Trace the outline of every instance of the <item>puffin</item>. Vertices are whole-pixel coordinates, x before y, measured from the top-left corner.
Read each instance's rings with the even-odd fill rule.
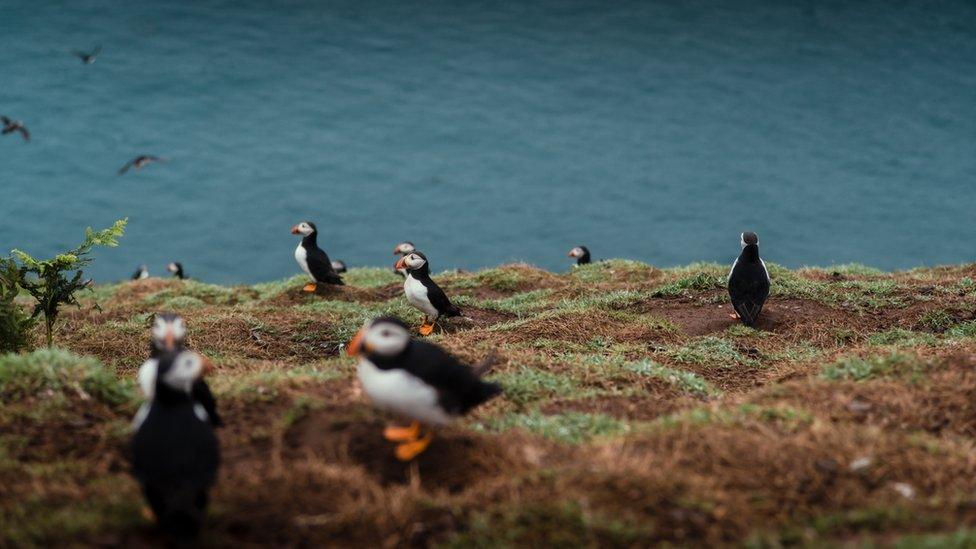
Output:
[[[482,381],[477,372],[434,344],[412,339],[406,325],[396,317],[381,317],[368,322],[347,345],[347,355],[359,358],[357,373],[364,392],[376,407],[413,421],[409,427],[387,427],[382,434],[387,440],[398,443],[394,453],[400,461],[410,461],[425,450],[433,439],[429,428],[425,433],[421,426],[444,426],[502,392],[499,384]]]
[[[412,242],[408,241],[403,241],[395,246],[393,252],[394,255],[398,255],[402,257],[416,250],[415,246]],[[396,269],[395,267],[394,272],[405,278],[407,273],[405,269]]]
[[[348,269],[346,264],[341,260],[332,260],[331,264],[334,271],[339,274],[347,272]]]
[[[175,277],[182,280],[186,278],[182,264],[179,262],[172,262],[167,265],[167,270]]]
[[[769,294],[771,281],[767,268],[759,255],[758,238],[754,232],[745,232],[740,235],[741,253],[733,264],[728,277],[728,289],[732,304],[736,314],[744,324],[751,327],[755,324]]]
[[[0,116],[0,121],[3,125],[2,131],[0,131],[0,135],[7,135],[15,132],[19,132],[25,141],[30,142],[30,132],[23,123],[23,122],[11,119],[6,116]]]
[[[409,302],[424,314],[424,320],[420,330],[420,334],[426,336],[433,332],[435,321],[442,316],[450,317],[461,316],[461,311],[452,304],[442,289],[431,279],[428,260],[424,254],[416,250],[401,257],[395,265],[397,271],[402,269],[406,271],[404,286],[404,292]]]
[[[83,64],[88,65],[93,64],[100,53],[102,49],[101,45],[97,45],[92,52],[86,52],[78,50],[74,50],[72,53],[81,60]]]
[[[591,256],[589,251],[587,247],[583,246],[576,246],[569,251],[567,255],[572,258],[576,258],[577,260],[576,265],[582,265],[591,263]]]
[[[118,171],[118,175],[122,175],[129,171],[130,167],[139,170],[153,162],[165,162],[165,159],[154,155],[139,155],[122,166]]]
[[[131,440],[131,472],[139,484],[160,528],[168,538],[179,544],[192,543],[199,534],[208,500],[208,492],[215,482],[220,460],[219,444],[203,406],[193,400],[191,392],[194,384],[206,371],[206,361],[193,351],[166,352],[158,358],[158,367],[151,379],[153,388],[144,407],[139,410],[133,422],[134,433]]]
[[[140,280],[149,278],[149,272],[147,266],[143,264],[138,267],[131,277],[132,280]]]
[[[312,283],[307,284],[302,290],[306,292],[316,292],[318,282],[337,285],[344,285],[343,281],[334,268],[328,256],[317,244],[317,228],[313,222],[303,221],[291,228],[291,233],[302,235],[302,240],[296,248],[294,254],[296,261],[304,272],[312,279]]]
[[[172,313],[159,313],[154,316],[151,332],[149,359],[144,362],[139,369],[137,378],[140,386],[147,397],[151,395],[153,390],[153,384],[158,368],[158,360],[164,354],[187,350],[185,343],[187,329],[185,321],[180,315]],[[209,420],[214,427],[221,427],[223,423],[217,411],[216,399],[206,381],[202,378],[195,381],[192,387],[191,395],[196,402],[202,405],[207,413]]]

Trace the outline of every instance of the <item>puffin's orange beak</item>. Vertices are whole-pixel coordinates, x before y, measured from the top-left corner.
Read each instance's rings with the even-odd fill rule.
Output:
[[[398,270],[405,269],[405,258],[401,257],[397,262],[395,265],[395,269]]]
[[[291,228],[291,234],[298,234],[300,233],[298,225],[296,225]]]
[[[175,337],[172,330],[167,330],[164,340],[164,342],[166,349],[171,350],[175,349]]]
[[[213,364],[210,360],[205,357],[202,357],[202,362],[203,366],[201,374],[201,377],[207,376],[213,372],[214,368]]]
[[[350,341],[347,346],[347,355],[351,357],[357,356],[361,353],[362,341],[365,332],[365,328],[363,328],[358,331]]]
[[[572,250],[566,254],[568,255],[566,256],[570,257],[574,257],[574,254]]]

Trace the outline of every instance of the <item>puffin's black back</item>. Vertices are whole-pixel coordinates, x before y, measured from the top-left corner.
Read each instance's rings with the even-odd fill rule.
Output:
[[[309,235],[302,238],[302,244],[306,252],[306,261],[313,276],[317,282],[339,285],[344,285],[344,282],[339,275],[334,269],[331,261],[327,254],[317,244],[317,230],[314,224],[309,222],[314,231]]]
[[[194,402],[189,395],[174,390],[157,381],[155,397],[147,416],[131,441],[132,473],[139,483],[163,531],[175,540],[190,540],[198,535],[207,502],[209,489],[215,481],[219,460],[218,442],[209,423],[200,419],[194,411]],[[164,371],[163,361],[172,362],[172,355],[166,355],[161,359],[160,374]]]
[[[370,360],[380,369],[403,369],[437,390],[441,407],[451,415],[460,415],[501,393],[502,389],[499,384],[482,381],[472,370],[436,345],[418,340],[413,340],[403,353],[395,357],[387,358],[370,356]]]
[[[749,326],[754,325],[768,296],[770,289],[768,274],[759,256],[757,244],[749,244],[743,249],[730,274],[728,288],[732,304],[742,321]]]

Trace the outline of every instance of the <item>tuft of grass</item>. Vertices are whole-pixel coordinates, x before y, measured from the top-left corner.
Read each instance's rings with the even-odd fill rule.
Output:
[[[858,263],[846,263],[848,264],[843,264],[826,267],[823,270],[830,273],[835,273],[840,275],[853,276],[882,276],[886,274],[885,272],[879,269]]]
[[[485,286],[498,291],[513,291],[518,290],[523,280],[522,274],[516,270],[503,267],[498,268],[489,269],[478,272],[476,276],[477,285]]]
[[[548,306],[549,302],[548,297],[552,294],[552,290],[548,289],[539,289],[518,293],[502,299],[486,300],[473,304],[498,311],[514,314],[521,318],[525,315],[535,312]]]
[[[0,402],[13,402],[27,397],[42,396],[47,392],[65,393],[70,392],[84,398],[90,397],[107,404],[120,405],[132,402],[134,397],[134,382],[130,380],[118,380],[114,372],[92,357],[81,357],[60,349],[43,349],[22,355],[14,354],[0,355]]]
[[[581,392],[569,377],[538,369],[523,366],[516,371],[504,373],[493,376],[493,380],[502,384],[504,388],[505,398],[519,407],[523,407],[532,402],[555,397],[583,396]]]
[[[937,345],[939,341],[937,337],[929,333],[912,331],[899,328],[895,328],[890,330],[875,333],[868,336],[867,343],[871,345],[891,345],[904,346]]]
[[[477,429],[498,432],[514,429],[523,429],[557,441],[576,444],[598,437],[618,435],[628,431],[629,427],[626,423],[607,415],[576,412],[570,412],[554,415],[544,415],[537,411],[526,413],[514,413],[492,418],[473,426]]]
[[[623,308],[638,303],[647,299],[650,295],[642,291],[628,290],[617,290],[609,292],[590,294],[571,299],[563,299],[556,305],[556,309],[563,311],[567,311],[580,312],[592,309],[604,309],[609,310]]]
[[[970,528],[962,528],[950,533],[919,534],[915,534],[904,536],[894,541],[892,545],[895,549],[965,549],[976,547],[976,529]]]
[[[174,286],[149,295],[144,298],[143,303],[149,307],[158,308],[165,303],[178,300],[194,299],[202,303],[217,305],[229,305],[251,301],[257,296],[254,290],[246,287],[229,287],[205,283],[193,280],[183,280]]]
[[[284,279],[252,285],[250,289],[257,293],[258,299],[263,300],[274,298],[294,288],[302,286],[310,281],[306,274],[297,274]]]
[[[684,346],[670,349],[665,351],[665,355],[674,360],[679,362],[719,368],[728,368],[737,364],[751,366],[756,365],[756,361],[741,354],[732,342],[713,336],[707,336],[692,340]]]
[[[954,338],[969,337],[971,338],[976,337],[976,321],[970,321],[961,323],[953,327],[947,331],[947,335]]]
[[[674,297],[686,295],[693,291],[702,291],[720,289],[725,287],[726,283],[725,277],[721,275],[717,275],[711,272],[699,272],[692,275],[680,278],[672,282],[663,285],[659,287],[652,292],[652,297]]]
[[[670,368],[649,360],[637,362],[625,365],[624,368],[635,373],[664,380],[684,391],[705,396],[714,396],[722,393],[692,372]]]
[[[927,330],[938,333],[944,332],[952,327],[955,323],[955,318],[946,311],[941,309],[929,311],[920,317],[918,321],[918,325]]]
[[[352,268],[341,275],[344,280],[348,285],[363,288],[374,288],[381,287],[397,283],[402,283],[403,279],[393,272],[392,268],[370,267],[365,267],[361,268]]]
[[[821,373],[822,378],[830,380],[850,380],[859,381],[876,378],[909,376],[914,379],[922,374],[931,365],[914,355],[902,354],[897,352],[886,356],[864,358],[858,357],[849,357],[841,359],[824,367]]]

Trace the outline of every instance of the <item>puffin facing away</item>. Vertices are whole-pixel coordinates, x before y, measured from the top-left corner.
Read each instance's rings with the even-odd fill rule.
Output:
[[[130,278],[133,280],[140,280],[149,278],[149,273],[148,269],[146,265],[140,265]]]
[[[167,270],[175,277],[182,280],[185,279],[185,275],[183,267],[180,262],[172,262],[167,265]]]
[[[413,243],[409,241],[405,241],[396,245],[393,251],[393,255],[399,255],[402,257],[410,253],[415,251],[416,249]],[[407,273],[405,269],[398,269],[394,268],[394,272],[405,278]]]
[[[452,304],[444,292],[430,277],[430,269],[426,256],[418,251],[413,251],[402,257],[394,266],[397,271],[404,269],[406,273],[404,285],[404,291],[408,301],[424,314],[424,320],[419,333],[425,336],[432,334],[435,322],[441,316],[452,317],[461,315],[461,311]]]
[[[24,141],[30,141],[30,133],[23,122],[11,119],[6,116],[0,116],[0,121],[3,125],[2,131],[0,131],[0,135],[7,135],[16,131],[20,133]]]
[[[576,246],[568,252],[568,257],[575,258],[577,259],[576,265],[580,265],[589,264],[591,261],[591,256],[589,251],[587,247],[583,246]]]
[[[165,162],[165,159],[157,156],[149,155],[139,155],[128,162],[119,169],[118,175],[124,175],[130,168],[134,168],[138,171],[153,162]]]
[[[317,244],[317,228],[313,222],[304,221],[292,227],[291,234],[300,234],[303,238],[295,250],[295,257],[296,261],[304,272],[314,281],[303,288],[304,292],[312,292],[316,291],[318,283],[341,285],[345,284],[335,270],[328,256]]]
[[[750,232],[741,233],[741,253],[732,266],[728,279],[728,288],[732,304],[736,313],[745,325],[753,327],[770,292],[770,278],[764,262],[759,256],[758,239],[757,234]]]
[[[361,358],[356,370],[363,389],[377,408],[389,411],[413,421],[410,427],[389,427],[384,430],[384,438],[399,443],[395,451],[396,457],[402,461],[409,461],[425,450],[433,438],[430,431],[422,434],[421,423],[431,426],[445,425],[502,392],[500,385],[482,381],[474,371],[434,344],[412,340],[405,324],[393,317],[383,317],[374,320],[358,332],[347,347],[347,354]]]
[[[182,316],[172,313],[159,313],[154,316],[151,330],[150,349],[150,357],[140,368],[137,377],[139,384],[147,398],[152,394],[154,381],[158,367],[158,358],[166,353],[180,352],[186,350],[185,340],[187,332],[186,324]],[[216,399],[205,380],[201,378],[194,382],[191,393],[193,400],[203,406],[213,427],[221,427],[223,423],[217,411]],[[205,374],[209,368],[209,363],[205,361]]]
[[[133,423],[135,431],[131,441],[132,474],[140,485],[162,531],[173,541],[180,544],[190,543],[198,536],[208,499],[208,493],[215,481],[219,462],[219,446],[204,408],[192,399],[191,387],[204,373],[204,361],[198,354],[188,351],[167,353],[160,357],[153,381],[153,389],[146,406],[139,411]]]

